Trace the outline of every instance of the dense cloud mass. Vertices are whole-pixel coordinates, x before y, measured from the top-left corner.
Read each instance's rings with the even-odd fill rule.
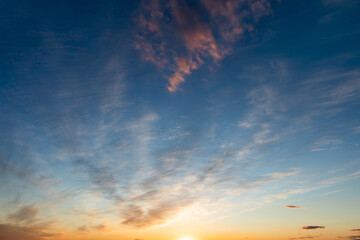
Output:
[[[171,92],[176,92],[179,88],[180,84],[184,82],[187,75],[189,75],[210,59],[215,63],[217,63],[231,52],[232,45],[235,41],[249,33],[255,32],[256,25],[260,18],[272,13],[270,2],[267,0],[250,0],[242,1],[238,0],[212,1],[205,0],[196,3],[196,7],[187,1],[183,0],[178,1],[174,0],[152,0],[142,2],[142,8],[138,17],[137,21],[139,28],[135,45],[144,60],[152,62],[161,69],[171,69],[171,76],[167,78],[168,82],[167,88]],[[204,12],[207,12],[207,21],[204,20]]]

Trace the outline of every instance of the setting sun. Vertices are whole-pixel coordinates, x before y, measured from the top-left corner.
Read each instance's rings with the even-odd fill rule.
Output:
[[[198,240],[194,238],[195,237],[189,236],[183,236],[185,237],[181,237],[177,240]]]

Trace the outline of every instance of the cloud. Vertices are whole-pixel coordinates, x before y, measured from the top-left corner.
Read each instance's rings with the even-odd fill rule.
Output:
[[[78,166],[82,168],[83,171],[89,175],[90,179],[95,187],[97,191],[101,192],[117,202],[121,201],[121,197],[118,195],[117,182],[114,175],[111,170],[106,167],[101,167],[103,166],[93,164],[91,161],[89,161],[82,159],[77,159],[77,160],[73,162]]]
[[[105,231],[109,230],[109,227],[104,224],[99,224],[95,226],[93,226],[93,229],[96,229],[98,231]]]
[[[83,226],[78,227],[78,231],[83,232],[87,232],[89,230],[87,226],[85,225],[81,225]]]
[[[265,175],[267,176],[271,179],[281,179],[285,177],[296,175],[299,173],[299,169],[295,168],[293,168],[288,171],[284,172],[276,172],[269,174]]]
[[[355,0],[323,0],[323,4],[326,6],[327,6],[336,5],[334,6],[343,5],[353,5],[357,3],[357,1]]]
[[[8,214],[7,219],[12,223],[0,223],[0,239],[13,240],[35,240],[50,239],[58,239],[63,235],[57,232],[53,232],[52,225],[57,221],[53,220],[45,220],[41,219],[38,215],[39,209],[33,205],[25,205],[20,207],[16,212]]]
[[[355,127],[353,129],[355,134],[359,134],[360,132],[360,126]]]
[[[331,21],[334,17],[335,12],[334,14],[334,12],[332,13],[327,14],[320,19],[319,22],[325,24],[323,23],[327,23]]]
[[[48,229],[46,225],[21,226],[16,224],[2,223],[0,223],[0,239],[9,240],[35,240],[56,239],[60,239],[62,235],[61,233],[51,232]]]
[[[323,138],[322,138],[313,143],[311,147],[310,147],[312,152],[328,150],[334,149],[336,146],[342,144],[342,141],[337,139],[332,139],[325,137]]]
[[[26,205],[24,206],[23,206],[17,211],[13,213],[8,215],[8,219],[16,222],[20,222],[29,223],[33,222],[37,220],[37,216],[38,210],[35,206],[30,205]]]
[[[91,226],[84,225],[80,226],[79,228],[78,226],[78,231],[83,232],[89,232],[91,230],[102,231],[100,232],[105,231],[111,230],[110,229],[110,227],[109,227],[104,224],[100,224]]]
[[[247,95],[251,108],[245,116],[243,120],[238,123],[238,126],[244,128],[251,128],[256,126],[263,125],[262,120],[270,118],[268,117],[274,118],[278,118],[278,115],[286,110],[284,106],[284,103],[280,101],[279,97],[279,93],[277,89],[272,86],[264,84],[251,90]]]
[[[303,83],[309,87],[305,90],[311,92],[315,97],[310,97],[317,107],[329,107],[334,106],[353,101],[359,98],[360,86],[360,70],[356,68],[350,70],[338,68],[331,69],[327,69],[328,65],[327,68],[315,72],[311,75],[310,79]]]
[[[298,208],[303,208],[299,206],[288,205],[284,207],[291,209]]]
[[[34,187],[45,189],[49,188],[49,186],[54,186],[55,180],[47,176],[42,172],[37,170],[36,165],[32,158],[32,153],[27,150],[27,145],[18,144],[16,143],[21,142],[17,139],[9,139],[10,145],[4,148],[0,144],[0,180],[9,183],[6,185],[10,186],[13,180],[22,180],[23,184],[28,184]],[[13,152],[17,152],[16,159],[14,156]],[[7,137],[12,138],[12,135]]]
[[[255,23],[259,20],[260,17],[268,15],[272,13],[270,6],[270,2],[265,0],[246,1],[230,0],[225,1],[207,0],[202,0],[203,3],[209,11],[210,15],[217,26],[219,31],[224,39],[228,41],[235,41],[240,37],[247,31],[251,32],[254,31],[254,23],[248,20],[252,17]],[[239,8],[245,6],[246,10],[240,11],[239,13]]]
[[[197,5],[189,4],[184,0],[172,0],[166,1],[152,0],[142,2],[137,19],[138,30],[136,36],[135,48],[139,51],[143,60],[151,62],[161,69],[170,70],[172,73],[167,77],[168,83],[167,89],[171,92],[175,92],[179,89],[179,85],[185,81],[186,76],[190,74],[197,69],[207,61],[211,60],[216,63],[223,59],[229,53],[233,43],[247,32],[254,32],[255,26],[259,19],[263,16],[271,14],[270,4],[268,0],[244,1],[237,0],[217,1],[200,1]],[[205,21],[206,17],[209,21]]]
[[[131,204],[126,207],[122,212],[122,216],[124,219],[122,224],[132,226],[138,228],[142,228],[154,225],[158,225],[164,223],[178,214],[180,211],[194,203],[193,199],[172,199],[174,200],[164,202],[146,211],[142,207],[135,205]]]
[[[290,240],[301,239],[309,239],[316,238],[319,236],[302,236],[304,237],[299,237],[289,238]]]
[[[352,236],[338,237],[341,238],[355,240],[360,240],[360,235],[354,235],[356,236]]]
[[[307,230],[319,229],[323,229],[326,227],[322,226],[305,226],[301,228]]]

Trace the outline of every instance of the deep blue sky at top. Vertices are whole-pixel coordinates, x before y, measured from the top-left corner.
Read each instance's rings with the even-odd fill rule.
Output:
[[[109,58],[116,56],[120,58],[123,66],[127,71],[130,86],[134,93],[129,95],[145,101],[155,101],[160,94],[168,95],[165,88],[160,87],[165,84],[152,65],[146,62],[141,62],[139,56],[133,47],[134,35],[134,21],[139,1],[109,1],[105,3],[101,1],[64,1],[53,3],[45,1],[35,4],[25,1],[2,1],[1,6],[1,29],[2,35],[1,42],[1,82],[5,84],[27,84],[31,82],[43,84],[49,78],[54,80],[65,77],[68,73],[81,73],[82,77],[90,80],[97,78],[99,65],[103,64]],[[255,38],[249,38],[238,41],[236,47],[244,49],[226,58],[222,63],[221,68],[226,70],[221,82],[226,86],[233,86],[245,82],[230,76],[234,76],[233,71],[242,68],[246,69],[252,63],[257,63],[278,57],[296,61],[297,71],[301,71],[302,76],[315,67],[325,60],[329,66],[334,65],[349,68],[359,65],[359,59],[355,57],[341,62],[332,59],[345,54],[359,55],[358,5],[350,1],[340,5],[335,0],[324,6],[323,1],[285,1],[280,4],[275,2],[272,6],[274,12],[270,18],[262,19],[257,29],[258,33]],[[206,79],[215,73],[209,73],[204,66],[197,74]],[[190,81],[191,85],[195,87],[202,81]],[[196,91],[198,97],[201,92]],[[204,77],[203,72],[208,73]]]
[[[282,59],[287,60],[291,78],[286,84],[281,86],[281,91],[290,94],[297,91],[298,84],[319,70],[340,68],[344,71],[359,67],[359,43],[360,33],[358,25],[360,18],[358,14],[359,6],[355,1],[333,1],[294,1],[272,2],[272,15],[261,19],[253,36],[248,35],[236,42],[233,52],[224,58],[218,66],[210,63],[193,72],[181,87],[182,91],[174,94],[169,94],[165,87],[166,83],[164,76],[169,73],[165,71],[160,72],[152,64],[142,60],[134,47],[135,20],[137,16],[139,1],[68,1],[55,2],[41,1],[36,4],[26,1],[2,1],[1,6],[1,84],[3,91],[1,98],[2,109],[10,118],[14,112],[28,111],[33,113],[31,121],[41,121],[42,117],[37,115],[34,109],[43,104],[50,108],[58,104],[52,94],[63,88],[78,89],[82,98],[87,100],[89,108],[81,108],[80,111],[91,111],[92,101],[99,101],[94,90],[103,88],[120,72],[126,72],[126,99],[135,106],[144,108],[151,106],[166,116],[177,115],[190,111],[197,118],[207,118],[203,111],[211,97],[221,94],[220,90],[237,89],[221,99],[226,113],[224,123],[240,118],[247,107],[244,103],[247,91],[262,81],[274,82],[273,77],[267,76],[266,68],[273,59]],[[246,77],[255,65],[263,72],[262,80],[256,80]],[[116,70],[104,70],[111,60],[122,66]],[[63,101],[75,101],[71,96]],[[200,3],[188,1],[191,6]],[[96,114],[96,109],[86,114]],[[130,116],[137,111],[129,111]]]

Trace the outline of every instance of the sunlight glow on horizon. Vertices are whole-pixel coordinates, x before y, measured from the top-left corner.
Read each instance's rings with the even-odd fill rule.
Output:
[[[189,236],[183,236],[185,237],[181,237],[177,240],[199,240],[194,238],[195,237]]]

